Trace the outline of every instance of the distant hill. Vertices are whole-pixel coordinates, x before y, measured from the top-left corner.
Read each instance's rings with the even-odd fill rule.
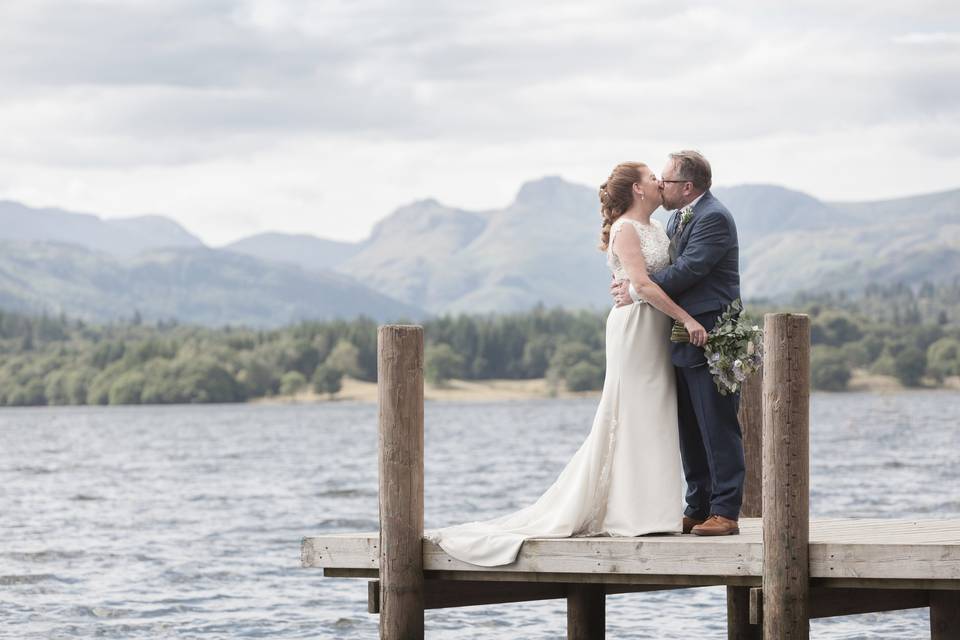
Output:
[[[130,218],[105,220],[91,214],[77,213],[54,208],[33,208],[13,201],[0,201],[0,240],[54,242],[74,245],[104,252],[117,257],[133,256],[150,249],[169,247],[201,247],[204,243],[171,219],[159,216],[142,216]]]
[[[852,216],[841,215],[831,206],[804,193],[773,185],[743,185],[733,187],[713,189],[713,193],[730,209],[736,220],[741,248],[750,247],[764,237],[782,232],[820,231],[844,226],[855,221]]]
[[[153,250],[131,259],[119,259],[73,245],[0,241],[0,308],[36,313],[64,313],[81,318],[103,321],[129,318],[138,310],[145,319],[171,319],[213,326],[236,325],[271,327],[306,319],[348,318],[363,315],[379,320],[418,319],[424,316],[421,310],[376,293],[341,275],[312,273],[295,266],[270,263],[230,252],[203,248]]]
[[[782,223],[750,241],[752,215],[757,215],[748,207],[733,210],[739,225],[745,227],[741,265],[746,294],[755,297],[783,298],[802,291],[809,292],[839,291],[858,292],[870,283],[887,284],[902,282],[915,285],[923,282],[944,283],[960,276],[960,190],[893,200],[861,203],[821,203],[831,217],[826,219],[813,215],[806,225]],[[779,221],[779,209],[773,208],[775,218]]]
[[[370,284],[375,289],[436,313],[514,311],[540,303],[571,308],[607,306],[606,283],[609,277],[603,254],[596,250],[599,216],[595,189],[552,176],[523,184],[514,202],[502,210],[475,212],[449,207],[431,199],[403,206],[379,223],[366,241],[347,247],[348,257],[337,263],[336,253],[316,244],[318,253],[323,252],[322,264]],[[859,203],[829,203],[795,190],[763,184],[715,188],[713,193],[734,212],[740,239],[744,297],[781,299],[803,291],[858,291],[871,282],[939,282],[960,275],[958,227],[960,220],[960,190],[883,201]],[[296,245],[304,240],[280,239],[259,256],[284,261],[299,253]],[[309,269],[315,256],[296,261]],[[668,213],[660,209],[654,216],[665,221]]]
[[[248,237],[225,246],[223,249],[262,259],[299,265],[310,270],[326,270],[334,268],[348,260],[361,250],[361,244],[328,240],[305,234],[289,234],[269,232]]]
[[[917,214],[933,221],[938,224],[956,224],[960,215],[960,189],[893,199],[862,202],[838,202],[830,203],[831,207],[864,223],[877,222],[912,222]]]
[[[59,309],[92,317],[127,317],[136,306],[143,313],[193,322],[274,325],[305,317],[349,317],[361,312],[385,319],[424,313],[476,313],[521,311],[539,304],[572,308],[608,306],[606,257],[596,249],[600,225],[596,189],[553,176],[524,183],[513,202],[499,210],[469,211],[426,200],[404,205],[378,223],[365,241],[347,244],[306,235],[265,233],[240,240],[220,250],[209,249],[172,220],[156,217],[104,221],[94,216],[0,202],[0,238],[5,250],[0,263],[0,307]],[[960,276],[960,190],[876,202],[840,203],[822,201],[808,194],[771,185],[744,185],[713,190],[732,211],[739,227],[744,298],[784,299],[800,292],[858,291],[868,284],[944,282]]]
[[[361,251],[337,268],[397,297],[437,313],[524,310],[538,303],[571,308],[607,306],[606,283],[609,277],[603,254],[595,250],[600,225],[595,189],[551,177],[524,184],[514,202],[501,211],[471,212],[450,208],[431,200],[405,206],[380,223]],[[746,185],[713,190],[735,215],[740,239],[744,297],[785,298],[802,291],[858,291],[871,282],[942,282],[960,275],[960,190],[871,203],[828,203],[801,192],[770,185]],[[667,212],[660,210],[655,217],[666,221]]]

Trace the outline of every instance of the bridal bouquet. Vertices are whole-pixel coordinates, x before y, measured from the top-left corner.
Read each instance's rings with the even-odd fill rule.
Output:
[[[704,348],[708,365],[720,394],[736,393],[745,379],[760,368],[763,359],[762,350],[763,340],[762,331],[759,326],[749,324],[746,319],[740,316],[743,309],[742,302],[737,298],[720,317],[715,326],[708,334],[707,344]],[[689,336],[682,323],[674,322],[670,341],[677,343],[689,343]]]

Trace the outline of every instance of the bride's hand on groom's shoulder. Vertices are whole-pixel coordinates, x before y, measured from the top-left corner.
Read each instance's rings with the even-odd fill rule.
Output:
[[[614,300],[615,306],[620,307],[634,303],[629,293],[629,280],[618,280],[614,279],[611,283],[610,288],[610,293]]]

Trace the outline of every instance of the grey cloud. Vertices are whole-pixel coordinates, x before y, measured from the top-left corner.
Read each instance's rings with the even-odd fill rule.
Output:
[[[20,154],[95,163],[173,163],[267,145],[286,136],[379,136],[392,139],[451,138],[479,142],[633,135],[656,128],[659,137],[716,140],[823,131],[956,115],[960,109],[960,93],[950,81],[960,70],[951,39],[929,34],[949,33],[958,11],[942,1],[901,4],[811,2],[774,11],[768,2],[735,2],[711,9],[689,2],[598,3],[585,10],[583,3],[561,1],[535,6],[499,1],[472,3],[389,1],[343,3],[296,1],[217,0],[212,2],[23,2],[0,7],[0,108],[72,98],[90,101],[76,108],[93,116],[51,115],[37,121],[39,130],[62,132],[62,146],[14,145]],[[92,144],[98,135],[112,144]]]
[[[241,16],[239,0],[220,0],[213,2],[191,3],[181,2],[145,3],[73,2],[43,3],[17,11],[0,8],[0,80],[21,85],[129,85],[225,88],[331,82],[351,66],[393,51],[379,41],[377,33],[359,25],[344,24],[313,34],[289,28],[274,32],[261,29]],[[383,24],[390,24],[384,15]]]

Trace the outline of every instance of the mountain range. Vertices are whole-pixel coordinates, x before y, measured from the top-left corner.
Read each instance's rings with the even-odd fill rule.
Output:
[[[212,325],[274,326],[300,320],[366,315],[381,320],[404,318],[414,320],[429,314],[506,312],[526,309],[535,305],[600,308],[610,304],[606,292],[609,275],[603,254],[596,249],[600,224],[595,189],[550,176],[523,184],[513,202],[501,209],[470,212],[427,199],[403,206],[377,224],[367,239],[352,244],[306,235],[268,233],[253,235],[224,247],[211,248],[174,221],[160,216],[105,220],[95,216],[0,201],[0,307],[31,312],[60,313],[101,321],[129,317],[135,309],[147,318],[169,318]],[[734,213],[738,225],[744,298],[778,299],[804,291],[857,291],[870,283],[945,281],[960,276],[960,190],[883,201],[848,203],[826,202],[804,193],[770,185],[746,185],[712,190]]]
[[[15,202],[0,202],[0,308],[28,313],[62,313],[87,320],[108,321],[131,318],[136,312],[148,319],[176,320],[209,325],[277,326],[306,319],[334,319],[364,315],[378,320],[422,318],[426,313],[421,309],[364,287],[348,276],[320,268],[321,262],[306,261],[308,268],[262,259],[239,252],[210,248],[171,219],[155,216],[112,220],[54,209],[34,209]],[[261,239],[257,244],[271,246]]]
[[[520,310],[538,303],[568,307],[599,307],[608,304],[606,285],[609,275],[603,255],[596,250],[600,224],[595,190],[553,176],[523,184],[514,202],[502,209],[482,212],[463,211],[427,199],[400,208],[376,226],[368,239],[353,245],[353,253],[333,267],[383,292],[435,313]],[[823,201],[801,192],[770,185],[746,185],[715,188],[713,192],[733,213],[738,225],[744,298],[782,299],[803,291],[860,291],[870,282],[918,284],[923,281],[944,282],[960,275],[960,190],[883,201],[848,203]],[[270,237],[274,252],[266,251],[267,243],[254,236],[228,248],[249,253],[256,247],[259,258],[281,261],[295,254]],[[668,214],[661,209],[654,216],[665,222]]]

